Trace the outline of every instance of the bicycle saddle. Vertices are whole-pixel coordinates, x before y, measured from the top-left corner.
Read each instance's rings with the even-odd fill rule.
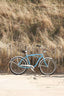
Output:
[[[27,53],[27,51],[26,50],[22,50],[22,53]]]

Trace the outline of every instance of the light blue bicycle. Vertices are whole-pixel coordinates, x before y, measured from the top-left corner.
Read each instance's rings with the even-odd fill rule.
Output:
[[[18,75],[23,74],[26,70],[30,68],[33,72],[35,68],[38,64],[38,66],[39,68],[41,73],[45,75],[50,75],[54,73],[56,69],[56,65],[53,59],[53,58],[48,57],[44,58],[43,54],[33,54],[27,55],[27,54],[27,50],[23,51],[22,52],[26,54],[26,56],[24,57],[18,56],[11,58],[10,63],[10,69],[12,73]],[[39,58],[38,59],[35,65],[31,65],[30,62],[29,57],[31,57],[32,56]],[[37,45],[37,47],[42,47],[39,45]]]

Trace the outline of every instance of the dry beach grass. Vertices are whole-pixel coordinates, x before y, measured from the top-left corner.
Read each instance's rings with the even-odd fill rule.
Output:
[[[8,63],[7,63],[11,57],[8,52],[8,54],[7,54],[6,47],[7,45],[8,47],[8,43],[13,43],[13,45],[17,50],[18,46],[16,46],[18,42],[21,42],[21,45],[24,46],[25,44],[29,44],[31,46],[32,44],[37,45],[35,44],[40,44],[44,46],[45,46],[45,45],[51,49],[51,51],[58,46],[62,47],[64,51],[64,1],[62,0],[37,0],[37,3],[36,0],[0,0],[0,47],[2,51],[1,50],[2,56],[0,53],[0,64],[2,68],[2,69],[8,65]],[[60,53],[59,47],[58,49],[57,47],[57,52],[59,53],[59,57],[61,56]],[[18,51],[14,52],[13,51],[13,55],[17,55],[15,53]],[[7,56],[8,55],[9,55],[9,57],[8,59]],[[56,60],[58,57],[58,56],[56,56]],[[49,55],[50,57],[50,52]],[[64,57],[64,52],[63,55]],[[5,64],[3,63],[6,62]],[[52,49],[51,47],[52,45]]]

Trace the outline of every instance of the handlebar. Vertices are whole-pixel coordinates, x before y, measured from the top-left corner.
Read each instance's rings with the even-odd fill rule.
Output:
[[[36,45],[36,47],[41,47],[41,45]]]
[[[22,50],[22,54],[23,53],[27,54],[27,46],[25,46],[25,50]],[[47,52],[47,49],[46,51],[43,47],[42,50],[42,52],[45,53]],[[39,45],[36,45],[36,47],[40,47],[39,48],[43,46]]]

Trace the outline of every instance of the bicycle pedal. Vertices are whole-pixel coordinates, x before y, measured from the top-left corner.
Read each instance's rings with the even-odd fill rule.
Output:
[[[32,71],[35,72],[34,68],[31,68]]]

